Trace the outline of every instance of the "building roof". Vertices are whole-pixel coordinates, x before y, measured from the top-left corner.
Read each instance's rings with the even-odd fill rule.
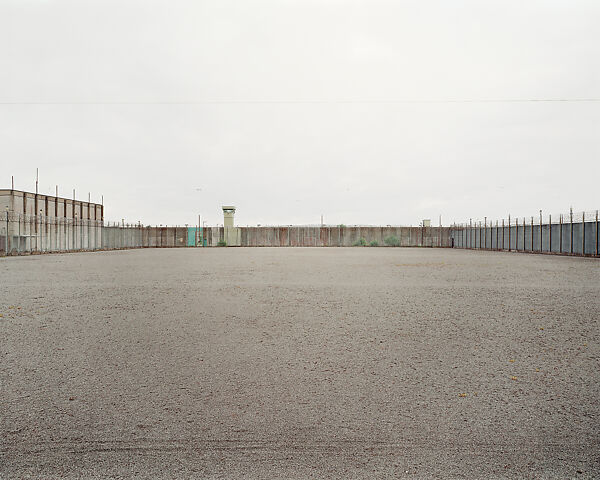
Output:
[[[37,193],[37,198],[46,198],[70,202],[86,204],[98,206],[103,206],[99,203],[89,202],[85,200],[72,199],[64,197],[57,197],[53,195],[41,194]],[[23,196],[25,195],[30,198],[35,198],[36,196],[35,192],[30,192],[18,190],[6,189],[0,189],[0,196],[9,196],[14,194],[18,194],[18,196]]]

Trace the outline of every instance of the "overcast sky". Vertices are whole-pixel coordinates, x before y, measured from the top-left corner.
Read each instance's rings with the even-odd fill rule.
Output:
[[[10,175],[15,175],[15,188],[34,191],[36,166],[40,168],[40,193],[54,193],[56,183],[67,197],[77,188],[77,198],[99,201],[104,194],[106,219],[159,224],[195,224],[198,213],[210,224],[222,223],[221,204],[237,205],[237,224],[300,224],[324,222],[332,224],[417,224],[424,218],[461,222],[473,218],[535,215],[540,209],[550,213],[600,209],[600,102],[446,102],[457,100],[600,99],[600,1],[528,1],[355,1],[327,0],[100,1],[0,0],[0,188],[10,188]]]

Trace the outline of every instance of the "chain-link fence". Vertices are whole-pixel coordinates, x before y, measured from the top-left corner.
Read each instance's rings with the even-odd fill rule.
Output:
[[[589,212],[570,212],[566,214],[544,215],[540,210],[539,215],[528,217],[510,217],[506,219],[491,221],[486,218],[462,224],[452,225],[451,234],[454,247],[463,248],[551,253],[595,256],[599,256],[600,242],[599,211]]]

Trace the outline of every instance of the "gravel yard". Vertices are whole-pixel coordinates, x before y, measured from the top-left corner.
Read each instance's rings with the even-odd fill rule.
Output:
[[[524,478],[599,478],[600,472],[600,259],[442,249],[394,248],[194,248],[188,249],[156,249],[0,258],[0,436],[0,478]]]

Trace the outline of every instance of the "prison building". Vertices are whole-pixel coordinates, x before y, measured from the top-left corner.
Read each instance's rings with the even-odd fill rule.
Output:
[[[0,242],[7,243],[0,250],[6,250],[14,253],[38,251],[84,250],[100,248],[101,244],[102,227],[104,218],[104,207],[100,204],[59,197],[9,189],[0,189]]]

